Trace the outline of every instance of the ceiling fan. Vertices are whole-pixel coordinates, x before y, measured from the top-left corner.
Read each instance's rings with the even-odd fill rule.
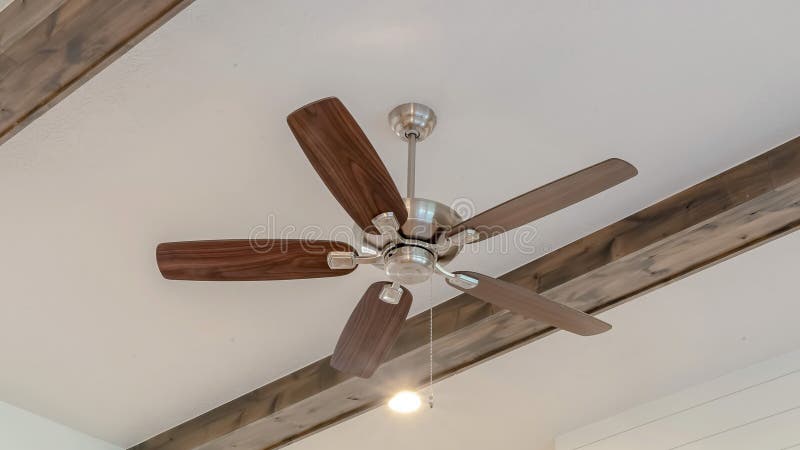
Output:
[[[453,209],[439,202],[414,197],[416,144],[430,136],[437,122],[432,108],[416,103],[401,104],[389,113],[389,122],[396,134],[408,144],[407,198],[401,196],[382,161],[355,120],[338,98],[330,97],[308,104],[290,114],[286,120],[300,146],[324,183],[361,230],[359,251],[345,243],[333,241],[307,241],[287,239],[199,241],[160,243],[156,251],[159,270],[166,279],[225,281],[278,280],[340,276],[352,272],[358,265],[369,264],[380,268],[390,281],[374,283],[366,291],[352,313],[336,345],[330,365],[341,372],[369,378],[381,363],[396,340],[411,305],[412,297],[405,285],[424,282],[435,274],[444,277],[448,284],[477,298],[513,312],[582,335],[598,334],[611,328],[609,324],[583,312],[546,298],[531,290],[475,272],[449,272],[445,267],[465,246],[516,228],[603,191],[636,175],[636,168],[621,159],[610,159],[542,186],[465,220]]]

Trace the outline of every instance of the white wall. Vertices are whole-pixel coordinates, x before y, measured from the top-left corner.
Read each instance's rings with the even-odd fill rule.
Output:
[[[620,414],[560,436],[556,441],[556,450],[663,450],[670,449],[693,450],[775,450],[800,449],[800,351],[796,351],[730,373],[726,375],[657,400],[640,405]]]
[[[121,448],[110,444],[34,414],[0,401],[0,450],[122,450]]]

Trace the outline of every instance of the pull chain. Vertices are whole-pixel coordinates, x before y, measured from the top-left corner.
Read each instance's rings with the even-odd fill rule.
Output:
[[[429,281],[429,362],[430,366],[429,379],[429,391],[428,400],[429,408],[432,409],[434,405],[433,378],[433,305],[433,300],[432,277]]]

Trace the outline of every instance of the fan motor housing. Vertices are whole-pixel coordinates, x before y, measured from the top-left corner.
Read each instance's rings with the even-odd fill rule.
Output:
[[[436,255],[424,248],[412,245],[402,245],[391,249],[386,253],[384,265],[384,269],[387,276],[390,280],[405,284],[417,284],[428,280],[433,273],[436,260]]]
[[[398,264],[405,257],[409,258],[403,265],[393,269],[391,273],[404,270],[412,270],[399,268],[416,261],[426,264],[432,259],[431,267],[437,263],[441,266],[445,266],[459,253],[463,245],[453,245],[445,249],[437,249],[435,244],[440,237],[454,226],[462,222],[463,218],[454,210],[446,205],[432,200],[421,198],[405,199],[408,218],[399,231],[403,238],[404,242],[392,242],[382,235],[366,233],[357,229],[358,254],[363,255],[383,255],[382,261],[373,265],[384,271],[390,261],[389,257],[402,249],[408,247],[416,248],[420,250],[404,250],[396,255]],[[420,272],[427,272],[428,268],[420,268]],[[423,255],[420,251],[428,252]]]

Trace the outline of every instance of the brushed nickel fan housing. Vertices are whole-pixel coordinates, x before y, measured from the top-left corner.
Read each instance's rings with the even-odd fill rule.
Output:
[[[387,276],[391,281],[404,284],[417,284],[428,280],[434,272],[436,261],[436,257],[432,252],[425,248],[411,245],[395,246],[385,255],[385,265],[384,269]]]
[[[450,262],[463,248],[465,242],[454,242],[449,245],[442,245],[438,244],[447,231],[464,220],[457,212],[445,204],[424,198],[405,199],[405,203],[408,213],[408,219],[400,228],[398,236],[366,233],[359,229],[356,230],[359,254],[364,255],[383,256],[373,265],[384,270],[386,255],[398,246],[413,246],[422,247],[434,255],[436,262],[443,266]]]

